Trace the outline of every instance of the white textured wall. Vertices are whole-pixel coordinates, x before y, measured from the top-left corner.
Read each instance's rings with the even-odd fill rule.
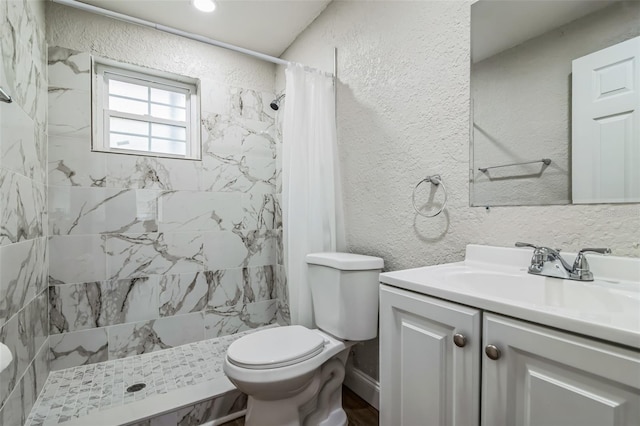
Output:
[[[385,259],[387,271],[463,260],[465,245],[471,243],[510,246],[516,241],[529,241],[569,250],[590,246],[609,246],[616,255],[640,256],[640,205],[551,206],[478,208],[469,207],[468,163],[469,157],[469,57],[470,2],[456,1],[382,2],[334,1],[298,38],[284,54],[284,58],[331,71],[334,45],[339,51],[338,132],[344,190],[348,247],[350,251],[380,256]],[[429,219],[416,216],[411,205],[411,192],[415,184],[427,174],[441,173],[449,194],[449,203],[445,214]],[[357,350],[356,365],[377,378],[377,350],[374,343]]]
[[[640,35],[640,2],[619,2],[473,65],[471,74],[474,115],[474,205],[562,204],[570,202],[571,196],[570,156],[572,60]],[[486,167],[540,159],[549,157],[553,162],[543,170],[541,163],[490,170],[487,174],[479,171],[477,167]]]
[[[88,13],[53,3],[47,1],[47,20],[46,37],[49,45],[68,48],[159,70],[220,81],[228,85],[264,91],[273,91],[275,65],[237,53],[147,28]]]

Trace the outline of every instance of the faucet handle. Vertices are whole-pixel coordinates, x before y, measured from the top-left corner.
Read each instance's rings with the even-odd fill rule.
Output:
[[[590,271],[588,262],[585,255],[586,252],[590,252],[599,253],[604,255],[612,253],[609,248],[586,248],[580,250],[577,255],[573,265],[572,272],[574,274],[581,280],[586,281],[593,281],[593,275]]]
[[[533,254],[529,268],[529,272],[535,273],[539,273],[543,269],[546,256],[544,247],[537,246],[533,244],[529,243],[521,242],[516,242],[515,245],[517,247],[529,247],[534,249]]]
[[[589,252],[599,253],[604,255],[611,254],[611,249],[607,248],[583,248],[585,249],[581,249],[578,254]]]
[[[532,248],[536,250],[540,249],[541,247],[535,245],[530,243],[522,242],[516,242],[515,245],[515,247],[520,247],[520,248],[524,247],[528,247]]]

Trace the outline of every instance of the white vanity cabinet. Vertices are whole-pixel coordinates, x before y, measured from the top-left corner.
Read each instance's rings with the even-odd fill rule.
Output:
[[[380,426],[478,426],[505,426],[528,425],[553,426],[605,426],[640,425],[640,351],[615,345],[473,308],[382,284],[380,303]],[[465,335],[465,344],[460,348],[453,342],[456,334]]]
[[[477,424],[479,416],[480,397],[480,337],[481,311],[426,296],[382,285],[380,303],[380,407],[380,425],[385,426],[396,426],[449,425],[464,426]]]
[[[482,362],[482,387],[481,426],[537,425],[580,426],[640,426],[640,352],[631,350],[564,332],[489,313],[483,313],[483,346],[492,345],[500,350],[499,358],[492,360],[483,349]]]

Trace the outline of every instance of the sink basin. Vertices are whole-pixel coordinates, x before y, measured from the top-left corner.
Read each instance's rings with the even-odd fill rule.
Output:
[[[529,273],[514,274],[488,271],[466,267],[457,267],[444,270],[441,278],[451,285],[472,293],[491,295],[491,297],[522,302],[547,308],[556,307],[590,315],[597,313],[614,314],[620,314],[636,312],[640,311],[640,292],[619,287],[620,282],[606,282],[598,280],[591,282],[579,282],[528,274]]]
[[[597,260],[598,270],[594,270],[597,279],[589,283],[527,274],[531,254],[529,250],[470,245],[467,249],[467,254],[464,262],[440,265],[381,274],[380,279],[382,283],[527,320],[640,348],[640,259],[609,257]]]

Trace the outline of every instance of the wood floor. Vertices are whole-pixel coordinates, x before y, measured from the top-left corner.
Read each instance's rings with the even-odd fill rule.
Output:
[[[379,423],[379,418],[378,411],[346,387],[343,386],[343,408],[344,408],[348,418],[348,426],[377,426]],[[244,426],[244,417],[227,423],[220,426]]]
[[[348,418],[348,426],[377,426],[379,423],[379,413],[375,408],[362,399],[348,388],[343,386],[343,408],[344,408]]]

